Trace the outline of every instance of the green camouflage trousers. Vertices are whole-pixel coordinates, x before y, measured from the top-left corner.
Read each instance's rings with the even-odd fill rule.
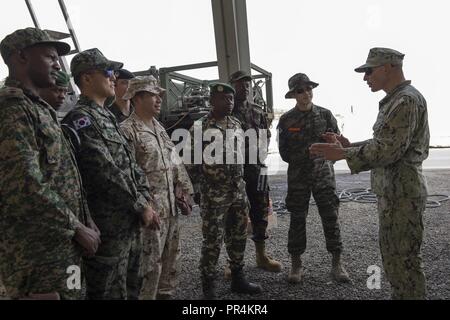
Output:
[[[252,240],[256,242],[264,242],[268,237],[266,232],[268,224],[269,191],[267,176],[260,175],[260,173],[262,166],[255,164],[248,164],[244,166],[244,180],[246,184],[246,191],[249,202],[250,203],[249,214],[252,226],[253,234]]]
[[[178,282],[178,276],[180,272],[180,246],[178,216],[172,216],[165,218],[161,218],[160,230],[154,230],[147,228],[143,230],[143,254],[142,263],[143,281],[140,298],[144,300],[153,300],[161,296],[169,297],[174,295]]]
[[[228,255],[231,270],[238,270],[242,269],[247,236],[248,202],[246,198],[218,207],[214,207],[208,206],[208,202],[203,202],[201,208],[203,241],[201,250],[200,269],[202,277],[209,278],[213,278],[217,275],[216,267],[223,241],[224,241]]]
[[[65,256],[64,260],[59,260],[42,265],[37,264],[26,266],[23,265],[21,270],[17,269],[7,275],[4,274],[3,284],[6,291],[6,296],[13,299],[22,298],[30,293],[39,294],[45,293],[58,292],[61,298],[65,300],[78,300],[83,298],[83,288],[79,289],[75,288],[72,289],[68,287],[68,281],[71,274],[67,272],[70,266],[77,266],[82,269],[81,255],[77,252],[71,257]]]
[[[421,249],[424,229],[422,215],[425,210],[426,198],[411,199],[405,198],[389,199],[385,197],[378,197],[379,227],[379,240],[384,269],[387,277],[391,285],[392,293],[392,299],[425,299],[426,291],[425,277],[422,264]]]
[[[114,236],[105,235],[101,234],[101,243],[95,257],[84,259],[86,272],[85,272],[87,292],[87,298],[94,300],[104,300],[121,299],[138,300],[142,282],[142,275],[140,267],[142,256],[142,234],[140,228],[134,228],[125,233],[120,233]]]
[[[308,214],[310,198],[312,193],[318,209],[324,231],[327,251],[332,252],[342,252],[342,244],[338,216],[339,200],[335,193],[335,185],[334,172],[330,164],[326,162],[320,170],[311,169],[310,171],[290,165],[288,169],[288,193],[286,199],[286,205],[291,215],[288,236],[288,252],[291,254],[303,254],[306,249],[306,218]]]

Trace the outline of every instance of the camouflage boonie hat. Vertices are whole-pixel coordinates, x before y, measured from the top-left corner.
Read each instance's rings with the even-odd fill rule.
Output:
[[[118,70],[123,67],[123,63],[109,60],[102,54],[100,50],[96,48],[92,48],[81,52],[74,56],[71,62],[71,66],[70,66],[72,77],[76,78],[81,74],[89,70],[100,69],[107,70],[105,69]]]
[[[150,75],[151,76],[138,76],[130,80],[129,85],[127,91],[121,99],[128,100],[134,97],[136,93],[144,91],[152,93],[156,95],[162,96],[166,91],[164,88],[160,87],[156,78]]]
[[[64,56],[70,52],[70,45],[66,43],[59,41],[55,40],[46,32],[42,30],[34,28],[29,27],[24,29],[19,29],[8,35],[1,41],[0,46],[0,52],[3,59],[6,62],[9,57],[14,53],[20,50],[39,44],[47,44],[54,47],[57,51],[59,56]]]
[[[223,83],[213,83],[209,85],[210,91],[210,95],[212,95],[218,93],[231,93],[235,94],[235,89],[231,86],[229,84]]]
[[[251,75],[244,71],[240,70],[231,74],[229,79],[229,83],[232,83],[240,80],[245,79],[248,81],[251,81],[252,79]]]
[[[402,65],[403,59],[405,55],[395,50],[388,48],[383,48],[378,47],[370,49],[365,65],[364,64],[354,70],[361,73],[366,72],[367,69],[380,66],[387,64],[398,65]]]
[[[285,97],[286,99],[293,98],[296,90],[303,88],[307,86],[311,86],[313,88],[317,87],[319,84],[315,82],[311,81],[307,75],[302,73],[297,73],[288,80],[288,84],[289,90],[286,94]]]
[[[56,74],[55,85],[61,87],[68,87],[70,82],[70,76],[66,73],[65,72],[60,70]]]

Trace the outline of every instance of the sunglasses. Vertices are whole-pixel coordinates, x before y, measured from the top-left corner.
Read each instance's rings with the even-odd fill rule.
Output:
[[[91,74],[96,72],[101,73],[104,77],[108,78],[112,78],[110,77],[115,76],[117,78],[119,76],[119,72],[111,69],[95,69],[97,70],[93,70],[90,72],[87,73],[91,73]]]
[[[108,69],[106,70],[100,70],[102,71],[104,76],[108,78],[112,78],[110,77],[115,76],[117,78],[119,76],[119,72],[114,70]]]
[[[297,89],[296,92],[298,94],[302,94],[306,92],[310,92],[312,91],[312,87],[307,87],[305,88]]]

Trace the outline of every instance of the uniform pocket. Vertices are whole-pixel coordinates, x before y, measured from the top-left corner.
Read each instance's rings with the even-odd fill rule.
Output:
[[[62,131],[58,128],[54,128],[47,126],[39,128],[41,133],[43,149],[45,150],[45,159],[44,159],[47,164],[54,165],[58,164],[62,152],[61,148],[62,142]]]

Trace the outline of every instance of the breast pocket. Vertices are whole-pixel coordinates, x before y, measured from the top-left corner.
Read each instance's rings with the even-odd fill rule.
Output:
[[[62,134],[61,130],[57,127],[47,126],[42,126],[39,130],[39,134],[42,140],[42,146],[44,151],[44,155],[43,155],[45,163],[51,165],[57,165],[60,160],[62,149]]]
[[[324,134],[327,130],[327,121],[323,119],[316,119],[314,125],[314,134],[318,137],[320,138],[322,134]]]

